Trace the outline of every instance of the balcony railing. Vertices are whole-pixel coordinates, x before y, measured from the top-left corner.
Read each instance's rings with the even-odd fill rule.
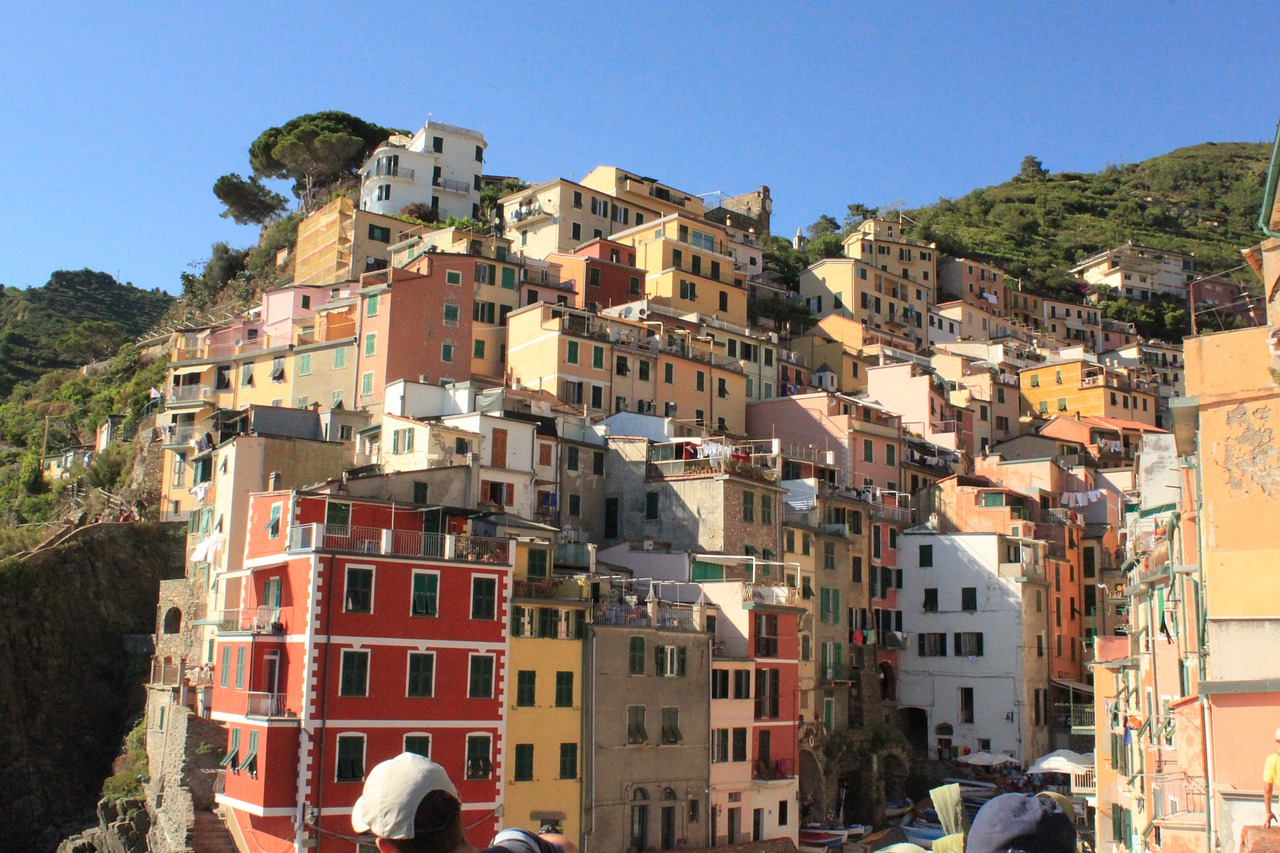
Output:
[[[632,606],[617,604],[596,604],[593,609],[593,623],[597,625],[617,626],[650,627],[689,632],[699,632],[692,609],[659,602]]]
[[[1068,727],[1073,730],[1095,730],[1095,708],[1093,704],[1061,703],[1058,706],[1060,723],[1064,727]]]
[[[169,405],[196,402],[212,398],[213,393],[212,386],[201,384],[196,385],[184,385],[171,387],[166,396],[166,401]]]
[[[365,174],[368,177],[397,177],[412,181],[415,177],[415,171],[411,168],[396,166],[389,166],[379,163],[374,169]]]
[[[196,425],[192,424],[184,424],[179,426],[167,425],[162,428],[162,443],[167,446],[171,446],[188,444],[196,436],[198,429]]]
[[[417,557],[454,561],[510,564],[514,551],[510,540],[461,534],[441,534],[379,528],[313,524],[289,529],[289,551],[331,551],[388,556]]]
[[[297,713],[286,709],[286,695],[282,693],[262,692],[248,692],[247,697],[245,716],[263,718],[292,718],[297,717]]]
[[[788,759],[782,758],[771,762],[757,761],[753,771],[753,779],[760,780],[777,780],[793,778],[795,774],[792,762]]]
[[[1096,794],[1096,774],[1094,769],[1090,768],[1082,771],[1072,773],[1071,786],[1071,794],[1076,795],[1082,794],[1089,795]]]
[[[225,633],[268,633],[283,634],[284,626],[280,619],[280,609],[276,607],[263,606],[250,608],[228,609],[222,611],[218,623],[218,631]]]
[[[178,662],[167,662],[157,659],[152,659],[150,683],[154,685],[176,686],[180,684],[182,672],[182,664]]]
[[[465,182],[444,178],[440,178],[435,186],[445,191],[460,194],[467,194],[472,190],[472,185]]]

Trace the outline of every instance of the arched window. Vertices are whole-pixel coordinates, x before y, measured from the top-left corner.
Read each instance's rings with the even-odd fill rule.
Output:
[[[176,607],[171,607],[164,615],[162,631],[166,635],[179,633],[181,628],[182,615],[180,609]]]
[[[649,816],[648,795],[646,789],[639,787],[632,792],[630,839],[631,848],[640,853],[648,850],[648,828]]]

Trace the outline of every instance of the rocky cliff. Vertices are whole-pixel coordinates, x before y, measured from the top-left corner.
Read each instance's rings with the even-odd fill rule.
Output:
[[[125,642],[128,635],[153,634],[159,581],[183,574],[183,529],[175,525],[105,524],[82,529],[55,548],[0,563],[0,781],[0,836],[6,849],[36,851],[53,850],[64,836],[97,823],[95,809],[100,791],[132,721],[142,710],[149,659]]]

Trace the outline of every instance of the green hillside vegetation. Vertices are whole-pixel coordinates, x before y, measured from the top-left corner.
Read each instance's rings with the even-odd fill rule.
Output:
[[[0,398],[7,396],[18,382],[35,380],[48,371],[76,366],[114,355],[126,341],[130,341],[154,326],[174,302],[173,296],[158,290],[148,291],[118,282],[109,274],[87,270],[54,272],[44,287],[22,290],[11,287],[0,288]]]
[[[1067,271],[1086,256],[1128,242],[1196,256],[1201,275],[1235,268],[1241,264],[1240,249],[1258,241],[1256,223],[1271,146],[1260,143],[1207,143],[1184,148],[1133,165],[1109,166],[1097,174],[1039,172],[1027,161],[1018,176],[1003,184],[975,190],[957,199],[941,199],[933,205],[903,212],[918,225],[911,236],[936,242],[945,254],[992,262],[1041,292],[1076,293]],[[1253,277],[1241,275],[1242,284]]]

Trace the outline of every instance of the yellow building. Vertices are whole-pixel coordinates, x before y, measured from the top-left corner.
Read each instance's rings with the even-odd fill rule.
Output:
[[[508,318],[508,368],[513,380],[528,388],[551,392],[570,405],[598,415],[626,411],[654,414],[712,427],[720,431],[740,435],[745,431],[746,377],[738,364],[695,346],[694,340],[700,332],[696,325],[664,321],[649,323],[596,315],[586,311],[539,303],[512,312]]]
[[[697,313],[740,326],[747,326],[747,291],[735,274],[735,261],[731,254],[725,228],[683,213],[675,213],[616,234],[613,240],[636,248],[636,266],[647,271],[645,290],[647,299],[664,304],[681,313]]]
[[[584,679],[582,642],[590,606],[589,588],[584,579],[554,575],[552,550],[547,544],[522,541],[518,547],[512,600],[510,678],[507,690],[507,728],[508,760],[504,761],[503,793],[506,825],[537,831],[543,823],[553,823],[568,837],[581,845],[582,780],[584,757],[588,751],[581,742]]]
[[[923,346],[927,341],[926,319],[932,299],[932,286],[923,282],[916,282],[872,265],[864,260],[849,258],[821,259],[800,274],[799,292],[810,312],[821,319],[834,313],[861,321],[874,328],[881,329],[915,342],[915,346]]]
[[[387,267],[391,261],[390,246],[400,241],[403,234],[417,226],[399,219],[356,208],[352,199],[341,196],[315,212],[299,225],[293,282],[298,285],[321,285],[356,280],[362,273]]]
[[[1019,379],[1024,412],[1045,418],[1060,414],[1076,416],[1098,416],[1137,422],[1154,427],[1157,422],[1157,397],[1149,383],[1131,377],[1127,370],[1108,367],[1086,359],[1052,361],[1022,370]]]
[[[937,266],[936,243],[909,239],[904,236],[903,224],[877,219],[867,219],[860,223],[859,227],[844,240],[845,257],[861,260],[885,272],[900,274],[901,278],[922,285],[932,291],[937,285]]]
[[[658,182],[654,179],[636,175],[615,167],[601,165],[592,170],[581,182],[584,187],[605,193],[627,204],[656,211],[661,216],[682,213],[696,220],[701,220],[706,209],[702,198]]]
[[[642,203],[631,197],[625,199],[615,198],[606,183],[593,188],[561,178],[536,185],[501,199],[505,236],[510,241],[512,251],[526,258],[542,259],[554,253],[568,254],[582,244],[598,238],[611,238],[613,234],[653,221],[659,216],[654,206]]]

